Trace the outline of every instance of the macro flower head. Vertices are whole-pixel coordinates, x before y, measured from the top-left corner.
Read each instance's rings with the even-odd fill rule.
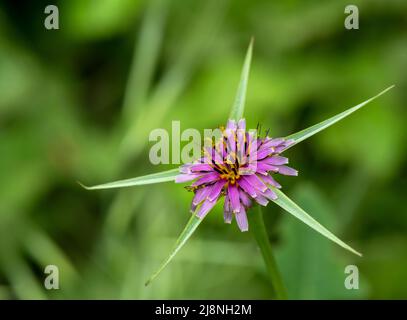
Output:
[[[209,146],[204,146],[202,157],[195,162],[186,164],[180,167],[180,173],[174,181],[178,183],[194,181],[187,189],[194,192],[191,208],[191,212],[196,214],[202,220],[221,198],[223,198],[224,208],[224,223],[231,223],[234,216],[241,231],[248,231],[248,225],[247,212],[254,202],[265,207],[270,200],[276,200],[278,196],[270,187],[281,188],[281,185],[272,177],[276,174],[295,176],[298,174],[297,170],[287,166],[289,159],[279,155],[294,141],[281,138],[257,137],[257,131],[247,132],[245,118],[238,121],[228,120],[226,128],[221,128],[221,136]]]
[[[90,187],[83,186],[87,189],[103,189],[118,188],[172,181],[179,183],[192,182],[186,188],[194,193],[190,210],[192,214],[170,253],[157,270],[146,282],[146,286],[163,270],[185,244],[199,226],[203,219],[218,202],[223,199],[224,222],[231,223],[234,217],[241,231],[249,231],[248,218],[252,213],[256,222],[252,230],[262,252],[264,258],[269,267],[275,263],[270,261],[272,255],[270,249],[261,211],[255,209],[251,214],[248,209],[257,204],[264,207],[271,201],[314,230],[343,248],[359,256],[362,255],[340,239],[317,221],[280,190],[282,186],[274,179],[277,174],[295,176],[299,173],[288,165],[288,158],[281,156],[283,152],[301,142],[324,130],[365,106],[394,87],[390,86],[376,95],[338,114],[300,131],[282,138],[270,138],[267,132],[264,137],[259,137],[256,131],[246,130],[246,122],[243,115],[252,54],[253,40],[249,46],[243,66],[241,77],[234,103],[232,107],[226,127],[221,129],[221,134],[209,143],[204,145],[201,155],[193,162],[184,164],[178,168],[134,178],[116,181]],[[277,272],[271,272],[273,285],[281,289],[281,282]]]

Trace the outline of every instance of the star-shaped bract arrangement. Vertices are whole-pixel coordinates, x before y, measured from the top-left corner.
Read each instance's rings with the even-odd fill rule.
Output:
[[[235,101],[232,107],[224,134],[221,140],[211,148],[205,151],[201,158],[195,162],[183,165],[179,168],[129,179],[122,180],[89,187],[81,185],[89,190],[119,188],[173,181],[180,182],[193,181],[192,185],[188,188],[194,192],[191,208],[192,214],[184,229],[178,238],[173,249],[157,270],[146,283],[147,286],[167,265],[192,235],[207,214],[222,196],[224,196],[224,221],[230,223],[234,216],[241,231],[245,231],[249,229],[247,217],[254,202],[265,206],[270,200],[327,238],[353,253],[360,256],[361,254],[342,241],[319,223],[296,204],[280,190],[281,187],[272,176],[277,173],[285,175],[297,175],[297,171],[287,166],[288,159],[278,154],[290,148],[341,120],[371,102],[395,86],[392,85],[375,96],[328,119],[296,133],[283,138],[254,138],[246,130],[243,114],[252,53],[253,41],[251,41],[247,52]],[[255,162],[250,162],[250,155],[255,155]],[[218,151],[224,146],[223,152]]]

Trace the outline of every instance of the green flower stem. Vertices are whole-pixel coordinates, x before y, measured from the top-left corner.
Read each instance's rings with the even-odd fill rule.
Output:
[[[283,281],[273,254],[271,245],[269,241],[268,236],[264,222],[261,208],[258,206],[248,214],[250,221],[250,229],[255,238],[258,245],[262,254],[264,261],[266,265],[267,271],[270,278],[273,292],[273,297],[276,299],[287,299],[286,290]]]

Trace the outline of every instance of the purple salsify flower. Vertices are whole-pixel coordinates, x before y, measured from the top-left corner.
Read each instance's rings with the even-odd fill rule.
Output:
[[[90,190],[126,187],[170,181],[183,182],[193,182],[187,189],[194,192],[191,208],[193,213],[171,252],[158,269],[147,281],[146,286],[164,269],[190,237],[206,215],[216,204],[220,198],[224,198],[224,219],[225,223],[231,223],[234,216],[241,231],[248,231],[248,225],[247,212],[254,202],[264,206],[271,200],[288,212],[324,236],[353,253],[361,256],[361,254],[345,243],[320,224],[297,205],[282,192],[278,189],[282,187],[273,179],[273,174],[298,175],[296,170],[287,166],[288,159],[279,155],[287,148],[299,143],[338,122],[394,87],[391,86],[373,97],[332,117],[299,132],[292,134],[287,138],[271,138],[267,136],[263,138],[257,138],[257,132],[247,132],[245,120],[229,120],[226,128],[222,129],[220,136],[203,147],[203,154],[198,160],[181,166],[179,170],[175,169],[134,178],[121,180],[85,188]],[[235,101],[230,112],[230,119],[240,119],[244,113],[244,106],[252,52],[253,39],[247,52]],[[254,228],[255,237],[261,247],[266,241],[267,233],[258,228]],[[263,246],[262,251],[267,262],[271,253],[270,249]],[[282,282],[278,278],[278,270],[271,271],[273,279],[277,276],[277,281]],[[256,218],[262,223],[262,215],[260,210]]]
[[[263,206],[267,205],[269,200],[276,200],[277,196],[271,187],[281,188],[280,184],[273,179],[272,175],[277,173],[285,175],[298,176],[298,171],[287,166],[288,159],[279,155],[293,142],[282,138],[271,138],[267,136],[259,139],[254,132],[246,132],[246,120],[242,119],[237,122],[229,119],[226,129],[222,129],[222,136],[209,146],[205,146],[202,157],[195,162],[186,164],[180,167],[180,172],[175,181],[179,183],[193,181],[192,185],[186,188],[194,192],[191,209],[201,220],[212,209],[220,198],[224,196],[224,219],[225,223],[231,223],[234,216],[241,231],[248,231],[247,209],[252,206],[253,201]]]

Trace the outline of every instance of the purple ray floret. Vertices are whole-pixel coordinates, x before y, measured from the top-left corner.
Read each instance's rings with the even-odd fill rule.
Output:
[[[180,166],[180,172],[175,181],[179,183],[192,181],[192,185],[188,188],[195,193],[190,209],[202,220],[210,210],[214,207],[218,200],[224,197],[224,223],[231,223],[234,216],[240,231],[248,231],[247,212],[254,202],[264,206],[268,204],[269,200],[275,200],[277,196],[271,187],[282,188],[272,175],[279,174],[295,176],[299,173],[287,165],[289,159],[280,155],[293,142],[283,138],[257,137],[255,133],[246,131],[246,121],[242,119],[238,121],[228,120],[226,128],[222,129],[222,137],[203,148],[203,155],[199,160]]]

